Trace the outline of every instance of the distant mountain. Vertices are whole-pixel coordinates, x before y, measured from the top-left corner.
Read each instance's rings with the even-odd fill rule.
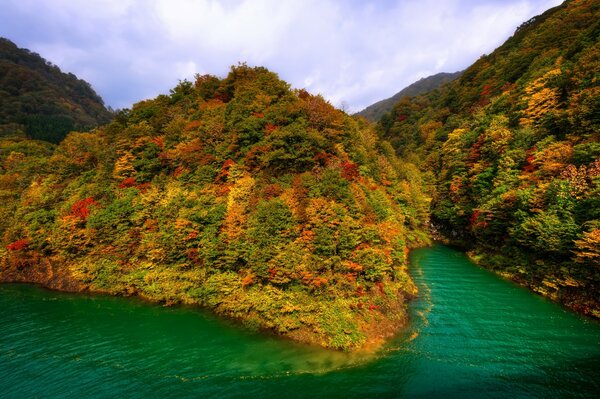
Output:
[[[109,122],[112,114],[105,108],[102,100],[88,84],[71,73],[63,73],[59,68],[35,53],[18,47],[8,39],[0,38],[0,136],[23,136],[58,143],[71,130],[85,130]]]
[[[448,73],[443,72],[422,79],[408,86],[388,99],[382,100],[371,105],[356,114],[362,116],[371,121],[376,122],[385,114],[390,111],[397,102],[404,97],[412,97],[426,93],[435,89],[448,82],[450,82],[460,77],[463,71],[458,71],[460,72]]]

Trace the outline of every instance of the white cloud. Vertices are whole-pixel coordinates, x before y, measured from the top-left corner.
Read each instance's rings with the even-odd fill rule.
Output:
[[[252,65],[265,65],[295,86],[321,93],[334,104],[349,103],[351,112],[389,96],[421,77],[441,71],[451,72],[467,67],[483,53],[490,52],[507,38],[520,23],[552,6],[559,4],[560,0],[449,0],[445,1],[423,0],[374,1],[296,0],[281,1],[273,0],[81,0],[1,0],[3,11],[0,20],[0,34],[60,65],[63,70],[72,72],[89,81],[111,106],[124,107],[144,98],[166,92],[182,78],[192,78],[194,72],[225,75],[230,65],[245,61]]]

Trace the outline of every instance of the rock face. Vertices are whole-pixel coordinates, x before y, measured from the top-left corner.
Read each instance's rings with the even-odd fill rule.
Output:
[[[236,66],[225,79],[199,75],[194,83],[184,81],[169,93],[137,104],[117,115],[114,122],[91,133],[71,133],[55,148],[36,141],[11,139],[0,142],[5,201],[0,210],[0,232],[3,242],[2,280],[38,282],[57,289],[100,291],[120,295],[136,295],[167,304],[186,303],[203,305],[220,314],[237,319],[250,328],[267,329],[296,340],[344,350],[356,350],[375,347],[406,322],[405,301],[417,292],[407,272],[407,249],[427,242],[428,205],[417,168],[398,159],[389,144],[379,140],[372,127],[337,110],[321,97],[293,89],[267,69]]]
[[[53,263],[50,259],[41,257],[37,254],[31,254],[31,256],[23,256],[23,254],[15,254],[15,256],[7,256],[0,272],[0,282],[7,283],[31,283],[38,284],[51,289],[69,292],[81,292],[87,288],[75,280],[67,268],[60,264]]]

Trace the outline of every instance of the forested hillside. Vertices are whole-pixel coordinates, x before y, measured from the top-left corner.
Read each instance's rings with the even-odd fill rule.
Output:
[[[379,123],[380,134],[391,141],[399,153],[419,162],[421,167],[431,173],[431,183],[436,189],[432,204],[432,218],[436,226],[450,239],[472,248],[473,257],[482,264],[580,312],[600,318],[600,3],[592,0],[571,0],[524,23],[509,40],[490,55],[484,56],[464,72],[460,79],[427,95],[401,100]]]
[[[111,117],[102,100],[94,91],[89,84],[70,73],[66,75],[57,67],[35,53],[19,48],[9,40],[0,37],[0,137],[20,136],[57,143],[64,138],[69,131],[89,129],[108,122]]]
[[[225,79],[199,75],[194,83],[183,81],[168,94],[144,101],[118,114],[112,123],[89,133],[72,132],[57,147],[31,140],[4,140],[0,151],[2,207],[0,213],[2,245],[0,279],[7,281],[35,281],[54,288],[140,296],[168,304],[199,304],[240,320],[249,327],[268,329],[300,341],[348,350],[376,346],[406,322],[405,301],[417,291],[406,271],[408,248],[427,242],[428,198],[423,194],[420,174],[415,166],[398,160],[391,145],[378,139],[372,127],[334,108],[321,97],[293,89],[267,69],[235,66]]]
[[[370,121],[375,122],[379,121],[384,115],[392,110],[397,102],[406,97],[412,97],[430,92],[444,84],[452,81],[461,76],[462,72],[446,73],[440,73],[420,79],[420,80],[406,87],[391,97],[377,102],[355,114],[364,117]]]

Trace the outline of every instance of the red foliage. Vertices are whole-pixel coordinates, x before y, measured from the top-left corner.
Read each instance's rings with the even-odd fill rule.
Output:
[[[141,192],[145,193],[151,185],[150,183],[139,183],[141,184],[136,183],[134,176],[123,180],[118,186],[118,187],[122,189],[127,188],[135,188],[139,190]]]
[[[198,232],[196,231],[191,231],[185,239],[187,241],[194,239],[198,236]]]
[[[247,153],[244,158],[244,165],[251,169],[258,168],[261,163],[261,159],[260,159],[262,155],[269,151],[268,146],[253,146]]]
[[[231,186],[229,185],[221,185],[217,187],[216,194],[219,198],[220,197],[227,195],[230,192],[231,188]]]
[[[407,119],[408,117],[408,116],[404,114],[400,114],[399,116],[398,114],[397,121],[401,122]]]
[[[353,262],[349,261],[347,265],[348,269],[353,272],[358,273],[362,272],[363,268],[360,264]]]
[[[29,242],[27,239],[21,239],[7,245],[6,248],[11,251],[18,251],[23,250],[28,248]]]
[[[202,124],[202,122],[198,120],[194,120],[190,122],[184,127],[184,130],[189,131],[194,130],[201,126]]]
[[[316,287],[317,288],[319,288],[325,285],[327,285],[328,281],[326,278],[320,277],[315,277],[312,282],[312,285]]]
[[[264,118],[264,113],[260,112],[254,112],[252,115],[257,118]]]
[[[487,84],[483,86],[480,96],[484,96],[489,97],[491,94],[491,85],[489,84]]]
[[[177,166],[173,172],[173,176],[175,177],[178,177],[185,173],[189,172],[189,169],[186,168],[182,166]]]
[[[263,191],[263,195],[265,199],[269,200],[273,198],[278,197],[283,191],[282,187],[278,184],[270,184],[265,187]]]
[[[484,135],[481,135],[478,139],[472,146],[467,157],[468,163],[470,165],[477,161],[481,158],[481,147],[483,146],[485,139]]]
[[[125,179],[119,184],[118,188],[127,188],[136,187],[137,185],[137,184],[134,177],[130,177]]]
[[[366,292],[363,286],[357,286],[355,290],[355,295],[359,297],[365,296],[366,294]]]
[[[343,178],[349,181],[352,181],[359,177],[360,173],[359,174],[359,169],[357,164],[347,161],[346,161],[342,163],[342,174],[341,172],[342,178]]]
[[[86,220],[90,213],[90,205],[97,205],[93,198],[89,197],[84,199],[76,201],[71,208],[71,215],[79,218],[84,221]]]
[[[375,310],[379,309],[379,306],[378,306],[374,304],[370,304],[368,308],[368,309],[372,311]]]
[[[470,226],[473,228],[485,228],[488,226],[488,222],[484,219],[480,221],[480,216],[484,216],[485,217],[480,210],[475,210],[471,216],[470,219]]]
[[[485,84],[487,85],[484,85],[480,94],[480,99],[478,103],[480,106],[484,106],[490,103],[490,97],[492,93],[491,85],[489,84]]]
[[[151,139],[151,142],[155,144],[160,148],[164,148],[164,139],[162,136],[158,136]]]
[[[268,269],[269,276],[269,280],[271,280],[275,278],[278,272],[278,269],[273,267]]]
[[[200,156],[198,160],[198,164],[201,166],[207,165],[212,163],[215,161],[215,157],[213,155],[209,154],[204,154]]]
[[[215,180],[217,182],[221,181],[225,181],[229,174],[229,170],[231,166],[236,164],[234,160],[229,159],[224,162],[224,163],[220,171],[216,177]]]
[[[534,163],[535,157],[532,153],[537,149],[534,147],[530,148],[532,149],[527,150],[526,164],[523,168],[523,171],[526,172],[530,173],[534,171],[536,167]]]
[[[151,185],[150,183],[140,183],[142,184],[138,184],[136,187],[140,192],[145,193]]]
[[[479,210],[475,210],[472,214],[470,218],[470,225],[473,226],[477,221],[479,217],[480,213],[480,211]]]
[[[269,135],[278,128],[278,126],[270,123],[267,123],[265,127],[265,135]]]
[[[304,271],[300,273],[300,278],[305,285],[307,285],[311,283],[313,279],[313,274],[310,272]]]

